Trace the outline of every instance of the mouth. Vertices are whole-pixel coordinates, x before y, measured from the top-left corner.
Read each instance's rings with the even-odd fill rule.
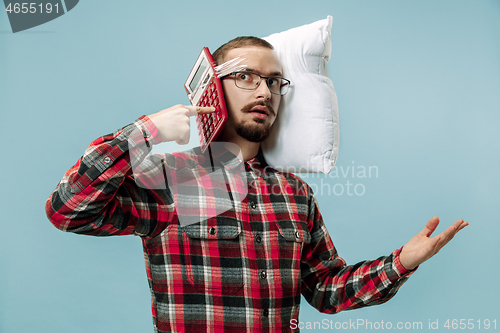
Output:
[[[269,116],[269,109],[264,105],[257,105],[250,109],[249,113],[250,113],[256,117],[262,119],[267,118],[265,117]]]

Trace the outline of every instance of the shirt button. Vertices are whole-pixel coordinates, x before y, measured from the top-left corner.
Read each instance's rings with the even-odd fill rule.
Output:
[[[300,238],[300,233],[297,231],[295,234],[296,239],[297,238]]]
[[[269,315],[269,311],[266,307],[266,309],[263,309],[263,316],[266,317]]]
[[[150,137],[150,133],[148,132],[143,132],[143,137],[145,138],[149,138]]]
[[[110,163],[111,159],[109,157],[105,157],[103,160],[105,164],[106,164]]]
[[[261,243],[262,240],[260,235],[257,235],[255,239],[257,243]]]
[[[213,227],[212,226],[209,230],[209,232],[211,235],[215,235],[216,233],[216,229]]]
[[[253,201],[251,201],[250,204],[251,208],[254,209],[256,208],[256,203]]]
[[[261,271],[260,276],[261,279],[265,279],[267,277],[267,273],[265,271]]]

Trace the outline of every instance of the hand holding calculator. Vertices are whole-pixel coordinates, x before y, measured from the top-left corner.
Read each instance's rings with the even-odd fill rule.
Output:
[[[185,88],[187,92],[190,101],[193,106],[212,106],[216,108],[215,112],[197,115],[196,121],[197,121],[198,134],[200,141],[201,151],[205,152],[211,142],[215,140],[219,134],[227,120],[227,112],[221,83],[215,68],[216,64],[207,47],[204,47],[191,71],[185,84]]]

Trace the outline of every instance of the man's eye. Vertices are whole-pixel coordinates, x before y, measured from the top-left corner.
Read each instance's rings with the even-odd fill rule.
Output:
[[[249,74],[244,73],[240,73],[237,77],[238,80],[245,81],[252,81],[252,76]]]
[[[276,78],[269,78],[268,80],[268,84],[271,86],[280,86],[280,79]]]

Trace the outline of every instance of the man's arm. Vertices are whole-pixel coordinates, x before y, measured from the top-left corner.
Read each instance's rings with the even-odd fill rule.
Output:
[[[302,293],[308,302],[320,311],[327,313],[336,313],[340,311],[384,303],[393,297],[402,285],[415,270],[419,263],[424,261],[434,254],[443,246],[461,229],[467,224],[462,219],[458,221],[435,239],[427,238],[437,225],[435,218],[431,219],[425,229],[411,240],[401,249],[395,251],[388,256],[384,256],[374,260],[360,262],[348,267],[343,259],[339,257],[321,217],[315,200],[313,197],[311,208],[311,242],[304,247],[302,263]],[[405,269],[404,263],[413,270]],[[402,256],[404,250],[406,257]]]
[[[169,141],[175,141],[185,143],[189,142],[189,117],[198,113],[214,112],[212,108],[198,108],[178,105],[147,117],[143,116],[133,123],[111,134],[100,138],[91,143],[84,155],[73,167],[68,170],[46,203],[46,213],[50,221],[58,228],[64,231],[102,236],[111,235],[135,234],[143,236],[151,236],[160,232],[173,217],[173,201],[169,192],[143,188],[137,185],[133,176],[130,147],[134,147],[133,154],[134,163],[140,163],[150,151],[153,144]],[[148,177],[154,178],[155,174],[163,172],[160,164],[152,170],[148,170]]]

